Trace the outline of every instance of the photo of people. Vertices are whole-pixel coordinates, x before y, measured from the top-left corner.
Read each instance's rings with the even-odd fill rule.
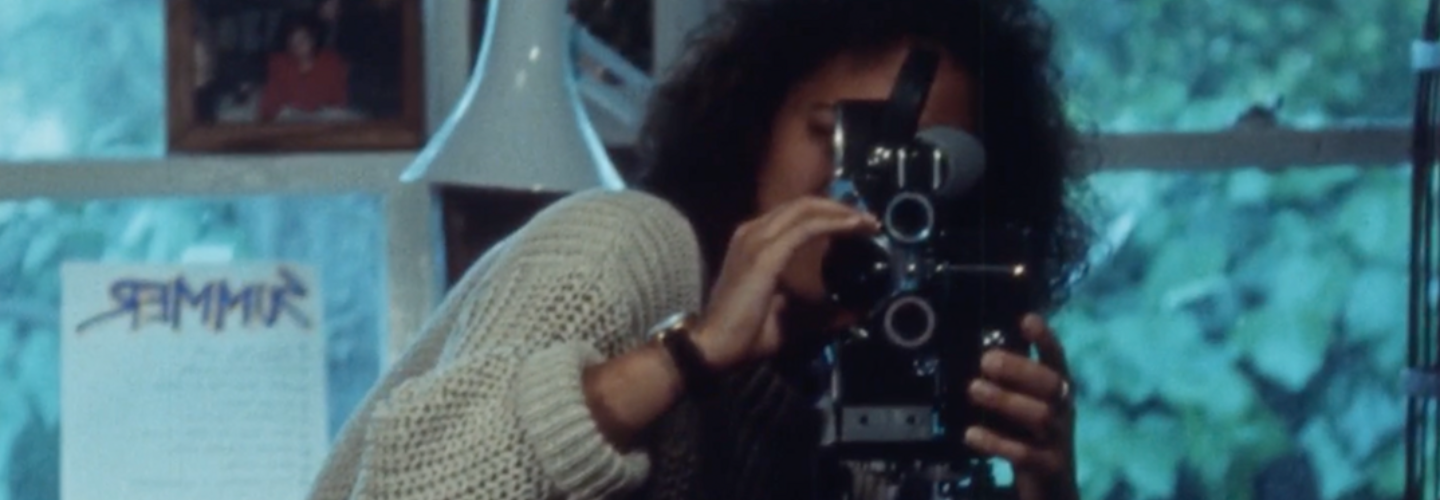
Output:
[[[403,19],[400,0],[194,0],[193,30],[194,60],[193,108],[196,122],[203,124],[259,124],[313,122],[346,122],[395,118],[402,113],[403,73]]]

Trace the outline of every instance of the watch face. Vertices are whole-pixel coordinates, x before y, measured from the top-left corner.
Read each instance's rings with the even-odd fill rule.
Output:
[[[649,337],[655,337],[666,332],[680,330],[688,327],[690,320],[693,316],[693,313],[681,312],[683,313],[677,313],[665,319],[655,326],[649,333]]]

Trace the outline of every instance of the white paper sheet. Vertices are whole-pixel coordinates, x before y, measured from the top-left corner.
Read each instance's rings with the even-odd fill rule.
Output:
[[[63,500],[286,500],[303,498],[327,450],[325,352],[321,294],[314,271],[305,266],[281,263],[206,265],[133,265],[69,263],[62,266],[61,415],[61,495]]]

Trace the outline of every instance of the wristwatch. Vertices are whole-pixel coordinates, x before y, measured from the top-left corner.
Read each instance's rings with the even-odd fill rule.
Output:
[[[658,324],[651,332],[651,337],[667,350],[682,376],[686,390],[693,395],[703,397],[714,393],[718,384],[716,373],[706,365],[703,356],[691,337],[698,315],[692,312],[675,314]]]

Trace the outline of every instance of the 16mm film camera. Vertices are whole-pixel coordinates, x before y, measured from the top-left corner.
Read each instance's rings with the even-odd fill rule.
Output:
[[[884,227],[877,236],[834,240],[824,264],[824,278],[832,301],[864,318],[851,334],[831,346],[831,400],[835,433],[826,448],[840,459],[937,464],[971,463],[979,459],[963,443],[964,428],[989,418],[970,403],[966,387],[978,375],[980,356],[990,348],[1029,353],[1018,329],[1021,316],[1030,310],[1031,279],[1026,231],[986,220],[986,213],[954,213],[953,204],[970,197],[1004,195],[972,189],[985,173],[985,153],[979,141],[962,130],[943,127],[917,130],[919,116],[939,62],[936,53],[915,49],[907,60],[888,101],[845,101],[836,105],[837,125],[834,135],[835,176],[830,195],[876,216]]]

